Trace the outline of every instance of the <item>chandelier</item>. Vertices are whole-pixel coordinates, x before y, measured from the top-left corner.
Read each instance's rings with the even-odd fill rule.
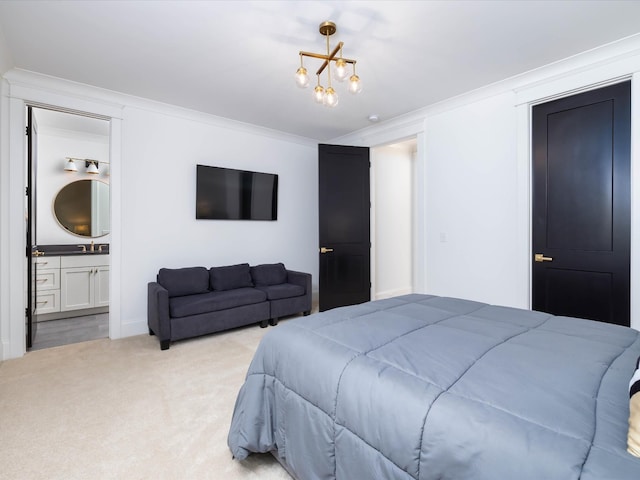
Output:
[[[336,32],[336,24],[330,21],[326,21],[320,24],[319,29],[320,34],[326,37],[326,54],[321,54],[301,51],[299,52],[301,65],[296,72],[296,83],[299,88],[307,88],[309,84],[309,77],[306,69],[303,64],[303,57],[309,57],[324,60],[316,73],[317,79],[317,84],[312,95],[317,103],[330,107],[335,107],[338,103],[338,95],[332,86],[331,79],[331,64],[335,62],[334,69],[334,79],[339,82],[344,82],[348,77],[347,64],[352,64],[352,74],[349,78],[349,82],[348,91],[354,94],[360,93],[362,89],[362,84],[355,70],[356,60],[343,58],[342,53],[343,42],[339,42],[331,52],[330,47],[330,36]],[[327,72],[327,88],[323,87],[320,82],[320,76],[326,68]],[[339,53],[339,57],[335,56]]]

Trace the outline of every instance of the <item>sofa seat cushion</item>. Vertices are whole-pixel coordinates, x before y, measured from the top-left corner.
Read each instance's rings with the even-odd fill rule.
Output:
[[[287,272],[283,263],[277,263],[275,264],[264,264],[251,267],[250,270],[253,281],[256,286],[264,286],[282,284],[287,281]]]
[[[169,297],[173,297],[198,294],[207,292],[209,289],[209,273],[207,269],[203,267],[189,267],[176,269],[160,268],[157,278],[158,283],[165,288],[168,292]]]
[[[268,300],[275,300],[295,297],[305,295],[305,290],[303,286],[286,283],[282,283],[283,284],[265,286],[255,287],[264,292],[265,292]]]
[[[241,264],[218,267],[212,267],[210,270],[210,281],[211,289],[217,291],[223,291],[247,287],[254,287],[250,271],[250,267],[248,263],[243,264]]]
[[[254,288],[240,288],[235,290],[217,291],[201,294],[169,298],[169,303],[170,317],[177,318],[223,310],[245,305],[259,303],[267,300],[267,293]]]

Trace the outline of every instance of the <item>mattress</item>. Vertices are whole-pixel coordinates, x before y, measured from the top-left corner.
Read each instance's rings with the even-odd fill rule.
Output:
[[[621,326],[451,298],[414,294],[331,310],[289,321],[268,332],[260,343],[237,398],[227,442],[235,458],[241,461],[253,452],[272,452],[298,480],[325,479],[354,480],[362,479],[443,480],[501,479],[538,480],[640,479],[640,460],[626,452],[629,410],[628,386],[640,351],[640,332]]]

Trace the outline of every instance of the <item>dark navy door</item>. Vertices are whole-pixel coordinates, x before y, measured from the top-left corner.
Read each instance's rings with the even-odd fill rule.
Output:
[[[533,303],[533,309],[560,315],[574,316],[629,326],[630,318],[630,82],[624,82],[533,107]]]
[[[319,310],[324,311],[336,307],[362,303],[370,300],[371,283],[370,278],[370,169],[369,148],[344,146],[326,145],[320,144],[319,150]]]

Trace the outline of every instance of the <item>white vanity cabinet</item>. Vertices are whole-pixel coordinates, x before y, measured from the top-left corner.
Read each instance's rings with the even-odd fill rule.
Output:
[[[60,311],[64,312],[74,310],[109,306],[109,255],[74,255],[72,256],[62,256],[60,264]]]
[[[35,313],[36,315],[60,312],[60,257],[57,256],[45,257],[38,257],[34,259],[35,267],[35,276],[34,280],[36,289],[36,306]]]

